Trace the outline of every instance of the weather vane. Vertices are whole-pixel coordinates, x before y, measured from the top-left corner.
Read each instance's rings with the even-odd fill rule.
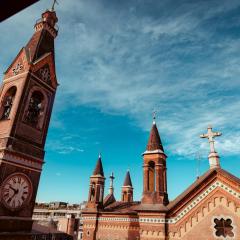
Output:
[[[51,10],[54,11],[55,5],[56,4],[60,4],[56,1],[58,0],[53,0],[53,2]]]

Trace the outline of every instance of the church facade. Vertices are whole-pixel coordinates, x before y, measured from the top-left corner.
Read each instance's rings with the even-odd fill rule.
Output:
[[[143,188],[142,199],[139,201],[133,201],[133,188],[129,171],[127,174],[122,189],[122,194],[120,202],[115,199],[112,182],[114,178],[112,174],[109,194],[104,198],[104,184],[105,180],[101,157],[99,156],[96,167],[90,179],[89,193],[87,206],[83,212],[83,240],[123,240],[127,239],[132,240],[193,240],[233,239],[237,240],[240,239],[240,179],[221,168],[218,154],[215,149],[214,144],[214,138],[221,135],[212,131],[212,127],[209,125],[207,134],[200,135],[203,138],[208,138],[210,144],[209,165],[211,167],[180,195],[172,201],[168,200],[167,181],[167,170],[166,166],[167,160],[156,124],[154,120],[146,150],[143,154]]]

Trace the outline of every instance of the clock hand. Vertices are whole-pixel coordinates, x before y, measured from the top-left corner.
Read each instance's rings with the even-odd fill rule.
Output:
[[[7,202],[11,202],[13,198],[14,198],[17,193],[18,195],[19,190],[17,189],[15,189],[10,186],[9,188],[11,188],[14,192],[13,196],[8,199]]]
[[[13,190],[14,192],[14,196],[18,191],[18,190],[10,186],[9,188]]]

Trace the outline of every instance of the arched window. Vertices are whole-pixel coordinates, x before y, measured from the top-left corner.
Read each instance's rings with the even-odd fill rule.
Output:
[[[125,190],[123,193],[123,201],[126,202],[127,200],[127,192]]]
[[[148,191],[153,192],[155,191],[155,163],[151,161],[151,162],[148,163]]]
[[[0,110],[1,114],[1,120],[4,120],[9,119],[10,114],[13,104],[17,89],[14,85],[13,87],[10,88],[5,95],[2,102],[1,111]]]
[[[90,200],[91,202],[94,201],[95,197],[95,183],[92,183],[90,194]]]
[[[100,186],[100,190],[99,201],[102,202],[103,200],[103,195],[104,189],[103,191],[103,186]]]
[[[44,97],[42,93],[38,91],[34,91],[31,96],[28,107],[26,114],[25,119],[26,122],[34,127],[38,127],[39,119],[40,121],[40,116],[43,111],[43,103]]]

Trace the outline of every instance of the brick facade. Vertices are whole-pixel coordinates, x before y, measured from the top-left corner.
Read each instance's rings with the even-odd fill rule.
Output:
[[[95,208],[90,206],[83,210],[83,239],[86,240],[158,240],[198,240],[231,239],[240,240],[240,179],[219,167],[209,169],[206,173],[199,177],[195,182],[173,201],[168,201],[167,194],[166,169],[166,158],[155,123],[151,131],[147,149],[143,155],[143,173],[144,177],[143,192],[143,197],[141,202],[131,201],[126,202],[122,201],[114,201],[105,205],[100,208]],[[150,160],[155,164],[149,165]],[[217,225],[218,222],[223,224]]]

